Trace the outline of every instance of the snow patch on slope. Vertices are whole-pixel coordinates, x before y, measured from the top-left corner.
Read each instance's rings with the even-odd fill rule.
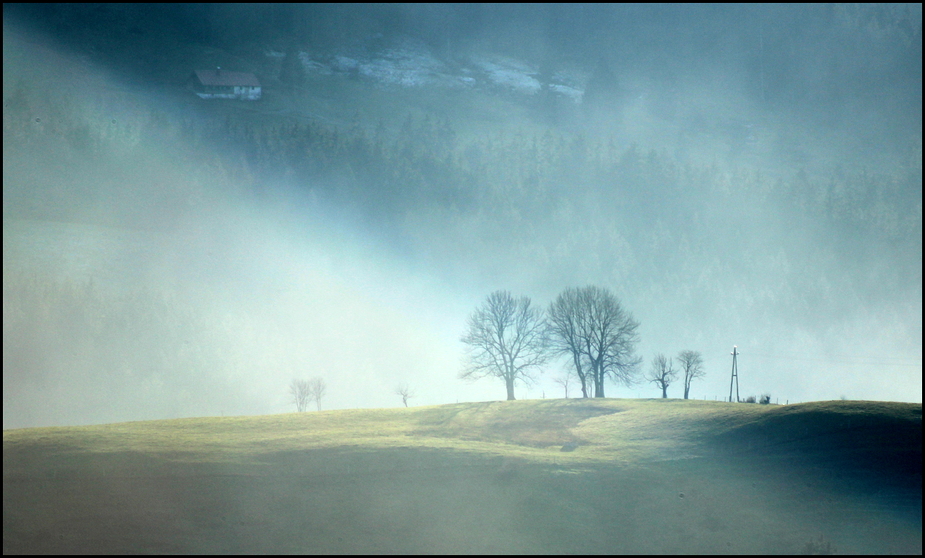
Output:
[[[530,95],[538,93],[543,85],[534,77],[537,72],[526,64],[513,59],[501,57],[489,57],[483,58],[479,57],[472,60],[475,65],[486,74],[492,83],[515,92]]]
[[[518,95],[531,96],[540,93],[545,86],[551,92],[580,104],[583,94],[583,76],[567,76],[560,72],[555,74],[545,84],[540,78],[537,69],[522,61],[497,55],[479,55],[453,62],[453,68],[435,56],[423,42],[408,38],[394,40],[392,46],[369,53],[344,52],[328,55],[300,51],[299,57],[305,71],[312,75],[350,75],[371,81],[382,86],[409,87],[483,88]],[[267,56],[274,56],[278,53],[267,51]]]

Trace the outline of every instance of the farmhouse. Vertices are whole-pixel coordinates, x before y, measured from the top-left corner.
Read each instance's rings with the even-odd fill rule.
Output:
[[[261,86],[256,76],[250,73],[223,70],[219,67],[214,70],[196,70],[190,77],[190,82],[194,92],[202,99],[229,99],[258,100],[261,96]]]

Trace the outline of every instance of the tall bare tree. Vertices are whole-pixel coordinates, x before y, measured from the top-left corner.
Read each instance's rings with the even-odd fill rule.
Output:
[[[311,388],[308,381],[297,379],[293,379],[289,386],[289,390],[293,403],[295,403],[298,412],[302,412],[306,410],[312,398]]]
[[[320,411],[320,406],[321,400],[325,394],[326,390],[326,384],[322,377],[314,377],[308,381],[312,398],[316,402],[317,410]]]
[[[514,400],[514,385],[517,380],[532,382],[534,369],[548,361],[544,332],[546,327],[542,309],[533,308],[528,297],[515,298],[507,291],[502,290],[491,293],[484,303],[469,318],[467,331],[460,340],[467,345],[468,365],[459,375],[465,379],[477,379],[488,376],[504,379],[508,400]]]
[[[406,383],[402,382],[396,388],[395,393],[401,397],[405,407],[408,407],[408,399],[414,397],[414,392]]]
[[[604,397],[604,381],[608,376],[615,382],[629,386],[634,382],[635,376],[642,359],[635,355],[635,346],[639,339],[638,330],[639,324],[622,306],[617,298],[608,290],[593,286],[585,287],[589,331],[585,341],[585,351],[592,368],[595,386],[595,397]]]
[[[680,363],[681,369],[683,373],[684,387],[684,399],[689,399],[689,394],[691,381],[696,378],[704,377],[705,373],[703,369],[703,362],[701,353],[696,351],[688,350],[684,350],[679,353],[677,358]]]
[[[574,370],[570,368],[565,368],[561,375],[553,379],[554,382],[560,385],[564,388],[564,397],[567,398],[569,397],[569,388],[572,383],[575,374]]]
[[[653,359],[651,368],[646,377],[650,382],[655,383],[658,387],[662,389],[662,398],[667,398],[667,389],[672,382],[677,378],[677,371],[674,370],[670,359],[661,354],[657,354]]]
[[[573,288],[567,288],[552,303],[548,311],[549,347],[554,354],[565,354],[571,357],[573,366],[580,383],[583,397],[588,399],[591,380],[588,369],[583,366],[582,351],[583,344],[582,339],[585,329],[586,316],[583,307],[581,290]]]
[[[608,377],[616,382],[631,385],[634,381],[641,359],[635,355],[635,346],[639,339],[638,332],[639,323],[622,306],[619,301],[609,290],[594,286],[579,289],[569,288],[559,295],[549,308],[549,329],[550,345],[554,352],[570,355],[581,384],[583,396],[588,397],[593,382],[594,397],[605,397],[604,382]]]

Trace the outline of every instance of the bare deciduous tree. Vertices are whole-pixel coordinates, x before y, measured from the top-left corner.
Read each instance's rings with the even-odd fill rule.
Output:
[[[311,397],[315,400],[317,409],[320,412],[320,403],[326,391],[326,384],[322,377],[315,377],[307,381],[310,387]]]
[[[550,306],[548,313],[549,341],[549,347],[555,353],[568,355],[572,357],[572,363],[580,383],[583,398],[589,397],[588,390],[590,383],[589,373],[583,365],[582,354],[582,337],[585,330],[586,317],[582,307],[582,299],[580,290],[572,288],[566,288]]]
[[[293,403],[295,403],[298,412],[302,412],[306,410],[312,398],[311,388],[308,381],[296,379],[293,379],[289,387],[289,391],[291,395]]]
[[[679,353],[677,357],[680,363],[681,369],[683,373],[684,387],[684,399],[689,399],[689,394],[691,381],[696,378],[704,377],[705,375],[701,353],[696,351],[688,350],[684,350]]]
[[[408,399],[414,397],[414,392],[406,383],[402,382],[396,388],[395,393],[400,396],[405,407],[408,407]]]
[[[564,388],[564,397],[567,398],[569,397],[569,386],[570,386],[575,374],[572,368],[565,368],[560,376],[553,379],[554,382],[560,385]]]
[[[568,288],[552,303],[549,313],[551,347],[556,352],[570,355],[581,384],[583,396],[588,397],[592,381],[595,397],[604,397],[604,379],[609,378],[616,382],[631,385],[634,381],[641,359],[634,354],[635,346],[639,339],[638,332],[639,323],[622,306],[619,301],[609,290],[594,286],[579,289]]]
[[[604,397],[604,381],[608,376],[615,382],[629,386],[635,382],[635,376],[642,359],[634,354],[635,346],[639,339],[638,330],[639,324],[622,306],[617,298],[606,289],[591,286],[585,288],[588,301],[590,334],[586,344],[586,353],[591,364],[595,383],[595,397]]]
[[[652,361],[652,367],[649,373],[647,374],[646,379],[655,384],[662,389],[662,398],[667,398],[667,388],[677,377],[677,373],[672,366],[671,360],[666,357],[662,354],[657,354]]]
[[[548,358],[545,341],[545,323],[542,310],[532,307],[529,297],[514,298],[508,291],[496,291],[469,317],[467,333],[460,340],[468,346],[468,367],[459,374],[462,379],[476,379],[489,376],[504,379],[508,400],[514,400],[514,385],[516,380],[531,382],[533,369],[545,363]]]

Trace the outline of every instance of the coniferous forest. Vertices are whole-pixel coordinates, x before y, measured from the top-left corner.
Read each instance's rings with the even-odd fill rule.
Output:
[[[319,28],[320,11],[306,28],[271,26],[292,16],[275,12],[251,29],[230,6],[177,15],[210,25],[180,25],[161,7],[142,15],[124,7],[104,14],[120,24],[89,39],[72,18],[26,11],[33,26],[4,23],[4,392],[29,400],[44,392],[59,402],[79,386],[97,386],[77,407],[98,408],[115,392],[137,411],[101,411],[100,421],[219,411],[204,384],[248,399],[240,380],[256,369],[293,368],[282,348],[299,344],[303,360],[318,350],[293,323],[311,319],[312,305],[273,320],[259,279],[245,287],[251,303],[228,304],[236,288],[228,277],[259,276],[228,243],[262,237],[234,226],[237,219],[267,219],[277,207],[332,249],[344,237],[359,245],[358,262],[369,256],[425,273],[450,291],[479,299],[496,286],[522,291],[545,303],[566,285],[604,284],[619,295],[642,322],[643,350],[675,352],[673,343],[716,349],[716,386],[724,385],[726,344],[764,344],[764,351],[801,353],[818,344],[831,356],[868,342],[864,355],[921,353],[921,20],[901,12],[813,12],[805,22],[792,14],[764,14],[760,54],[740,53],[745,33],[685,32],[661,46],[638,47],[594,28],[574,44],[574,29],[601,15],[567,11],[570,21],[551,13],[522,25],[543,27],[552,54],[533,54],[538,83],[574,65],[584,71],[584,100],[578,105],[546,85],[526,97],[499,90],[438,94],[382,87],[349,72],[319,75],[292,61],[300,49],[337,58],[337,35],[364,44],[412,34],[448,65],[481,48],[529,58],[526,45],[458,7],[444,13],[354,14],[348,7],[328,8],[348,33]],[[32,248],[16,239],[23,222],[73,223],[149,233],[160,239],[159,251],[136,248],[167,271],[167,278],[146,267],[118,285],[92,268],[74,277],[27,261]],[[188,55],[233,57],[265,82],[265,99],[251,107],[238,102],[211,105],[190,97],[179,78],[192,67],[177,60]],[[721,80],[705,68],[711,57],[750,71],[744,91],[725,99],[683,101],[692,84]],[[317,97],[333,105],[338,95],[365,100],[318,115],[287,108]],[[796,78],[794,53],[811,53],[822,39],[807,34],[818,26],[829,46]],[[162,26],[184,54],[169,57],[140,21]],[[635,16],[667,34],[682,23],[647,12]],[[278,49],[287,58],[261,66],[262,50]],[[637,106],[646,106],[647,132],[635,133]],[[124,62],[121,48],[135,48],[146,62]],[[862,57],[848,39],[861,36],[871,50]],[[227,405],[245,412],[266,408],[252,401]],[[767,369],[795,369],[800,364],[771,362]],[[109,241],[132,253],[134,239]],[[736,17],[701,14],[705,22]],[[195,380],[178,370],[200,370]]]

